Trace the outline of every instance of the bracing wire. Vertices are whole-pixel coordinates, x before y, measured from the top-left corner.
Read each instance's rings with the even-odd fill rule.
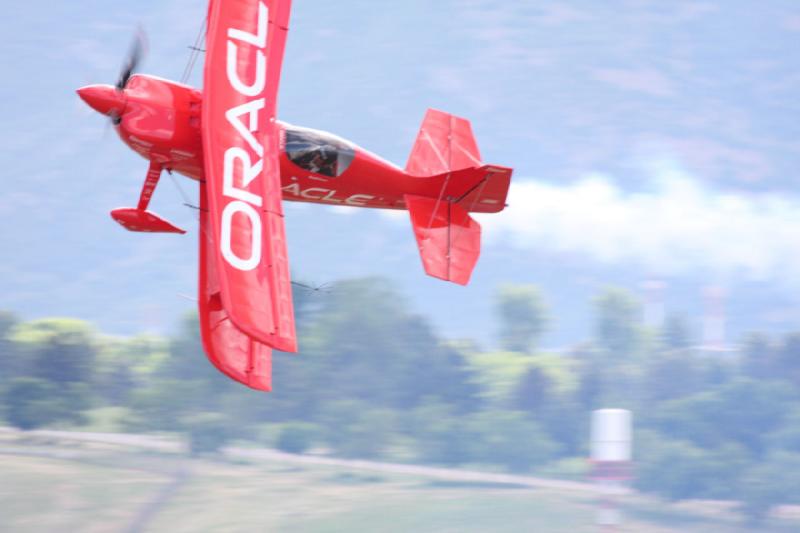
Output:
[[[178,191],[184,201],[184,204],[187,205],[192,206],[192,205],[188,196],[177,180],[175,178],[172,172],[168,172],[168,175]]]
[[[330,283],[326,283],[319,285],[310,285],[295,281],[291,281],[292,285],[302,288],[311,293],[329,293],[332,291],[332,287]]]
[[[193,45],[189,47],[190,49],[190,56],[181,78],[181,83],[186,84],[191,76],[192,72],[200,53],[204,52],[202,46],[205,35],[207,20],[208,19],[204,18]]]

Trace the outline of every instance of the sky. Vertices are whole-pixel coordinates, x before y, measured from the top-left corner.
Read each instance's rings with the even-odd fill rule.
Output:
[[[355,0],[294,0],[278,109],[281,120],[337,133],[403,166],[427,107],[436,107],[470,119],[485,161],[516,168],[507,211],[479,218],[485,230],[483,255],[469,288],[452,286],[424,276],[408,220],[399,214],[286,204],[291,263],[296,278],[319,284],[355,276],[386,276],[394,281],[413,307],[449,335],[493,342],[493,293],[501,282],[540,284],[558,320],[544,342],[555,347],[576,342],[589,335],[591,299],[604,285],[617,284],[636,290],[650,277],[665,280],[667,311],[697,317],[701,311],[703,286],[720,285],[728,294],[731,340],[751,329],[785,332],[800,325],[800,194],[797,187],[800,164],[800,5],[792,1],[620,1],[492,2],[488,0],[408,1],[398,5]],[[56,315],[84,317],[108,333],[170,332],[180,313],[192,308],[196,279],[196,218],[183,204],[183,195],[196,196],[196,187],[189,180],[161,180],[152,209],[190,231],[186,236],[137,235],[123,231],[107,215],[112,208],[135,204],[147,164],[121,144],[102,119],[79,101],[73,90],[88,83],[114,83],[135,30],[145,29],[150,49],[142,71],[180,80],[206,9],[201,0],[77,1],[42,8],[34,3],[13,3],[2,20],[0,111],[4,192],[0,196],[0,306],[28,318]],[[189,80],[199,87],[201,70],[198,65]]]

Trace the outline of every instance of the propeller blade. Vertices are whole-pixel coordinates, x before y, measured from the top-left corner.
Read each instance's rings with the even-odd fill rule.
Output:
[[[117,90],[123,90],[126,86],[131,77],[136,71],[146,52],[146,37],[143,30],[139,29],[136,34],[116,85]]]

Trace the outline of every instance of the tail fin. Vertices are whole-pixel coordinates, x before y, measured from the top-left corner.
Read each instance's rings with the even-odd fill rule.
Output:
[[[425,116],[405,169],[408,174],[419,176],[431,176],[448,172],[481,166],[481,157],[469,121],[441,111],[429,109]]]
[[[513,170],[504,166],[482,164],[479,150],[469,121],[441,111],[429,109],[425,116],[415,143],[406,166],[406,173],[413,176],[430,178],[439,185],[434,187],[442,198],[449,197],[453,199],[469,212],[498,212],[504,209]]]
[[[504,209],[513,170],[506,167],[483,164],[469,121],[440,111],[428,109],[405,169],[408,175],[426,179],[428,196],[406,194],[405,198],[424,268],[428,275],[463,285],[468,283],[480,254],[481,226],[469,216],[470,212],[494,213]]]

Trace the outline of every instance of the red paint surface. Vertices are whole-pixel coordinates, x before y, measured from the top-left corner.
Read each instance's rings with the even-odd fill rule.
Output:
[[[271,349],[296,352],[297,348],[281,200],[370,208],[409,209],[424,268],[432,276],[466,285],[480,254],[480,226],[469,216],[470,212],[494,213],[504,209],[512,172],[511,168],[483,164],[469,121],[437,110],[428,110],[404,170],[350,142],[325,132],[296,127],[276,120],[276,103],[291,0],[210,0],[203,92],[182,84],[146,75],[133,75],[122,90],[109,85],[92,85],[78,90],[79,96],[98,112],[112,117],[121,140],[150,163],[138,206],[112,210],[112,217],[130,231],[184,232],[146,209],[163,169],[201,181],[199,305],[203,343],[211,362],[222,372],[252,388],[271,390]]]

